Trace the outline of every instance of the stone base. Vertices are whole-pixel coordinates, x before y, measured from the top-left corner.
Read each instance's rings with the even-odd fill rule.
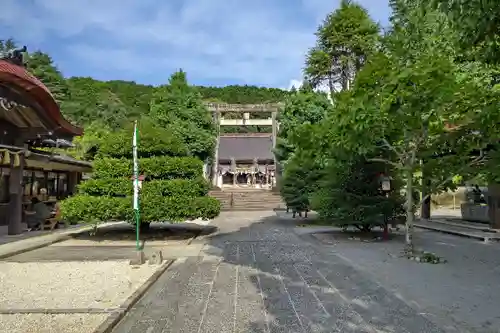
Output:
[[[152,253],[148,261],[150,265],[158,265],[162,264],[163,260],[162,252],[160,251],[154,251],[156,252]]]
[[[130,265],[141,265],[145,263],[146,261],[146,257],[144,253],[144,251],[140,250],[135,253],[135,257],[134,258],[130,260]]]
[[[486,223],[490,222],[488,205],[482,205],[467,203],[463,203],[461,206],[461,214],[463,219],[469,221]]]

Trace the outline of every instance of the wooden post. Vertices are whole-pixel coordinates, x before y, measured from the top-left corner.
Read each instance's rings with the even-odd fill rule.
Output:
[[[231,157],[231,169],[233,176],[233,186],[236,186],[237,184],[237,168],[236,161],[234,157]]]
[[[65,195],[69,195],[69,194],[73,195],[75,192],[76,187],[78,184],[78,173],[74,171],[72,171],[67,173],[67,193],[65,193]]]
[[[22,226],[23,212],[23,196],[24,192],[23,181],[23,174],[25,163],[25,159],[24,154],[19,154],[19,165],[14,168],[14,158],[15,157],[11,156],[10,169],[10,178],[9,185],[10,199],[9,203],[8,232],[9,235],[14,235],[21,234],[23,230]]]
[[[276,148],[278,130],[277,121],[277,112],[275,111],[273,112],[272,113],[272,147],[274,152],[275,146]],[[278,165],[278,162],[275,154],[273,152],[273,157],[275,169],[274,174],[275,172],[275,176],[276,184],[275,188],[279,188],[280,180],[280,173],[281,171]]]

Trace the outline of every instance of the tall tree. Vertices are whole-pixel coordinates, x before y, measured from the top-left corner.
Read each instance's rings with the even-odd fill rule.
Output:
[[[306,79],[315,87],[327,84],[332,95],[337,91],[339,86],[344,90],[349,88],[355,74],[365,63],[368,55],[374,51],[379,37],[379,27],[370,17],[366,9],[351,0],[342,0],[339,8],[327,16],[316,32],[317,40],[316,45],[308,51],[304,72]]]
[[[192,154],[204,160],[212,156],[215,145],[215,127],[211,115],[206,108],[200,95],[196,88],[189,86],[187,80],[185,72],[181,70],[172,75],[167,86],[162,86],[157,89],[154,94],[150,106],[150,116],[162,126],[167,127],[174,133],[183,139]]]

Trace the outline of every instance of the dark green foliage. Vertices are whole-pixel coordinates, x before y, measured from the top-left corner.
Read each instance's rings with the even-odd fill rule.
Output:
[[[186,220],[191,220],[199,218],[204,219],[212,219],[219,215],[220,211],[220,202],[215,198],[207,196],[199,197],[166,197],[154,195],[149,195],[145,194],[141,196],[141,220],[144,222],[154,222],[152,221],[165,222],[169,221],[176,222],[182,222]]]
[[[370,17],[367,10],[355,2],[346,0],[342,0],[338,9],[329,14],[316,32],[317,40],[316,45],[309,50],[306,60],[306,65],[304,69],[306,80],[314,87],[327,84],[333,96],[339,86],[344,90],[349,88],[349,84],[355,74],[364,64],[368,56],[375,49],[379,35],[379,27]]]
[[[313,158],[308,158],[304,152],[294,152],[293,156],[287,163],[285,168],[280,186],[280,193],[288,208],[298,212],[308,211],[311,207],[310,202],[310,198],[316,186],[320,169]]]
[[[188,148],[182,139],[174,134],[171,130],[154,124],[148,120],[144,120],[139,123],[139,131],[140,139],[138,151],[139,157],[166,156],[186,156],[189,152]],[[98,152],[100,156],[111,157],[119,157],[132,158],[132,151],[130,148],[131,134],[133,131],[133,125],[131,124],[123,130],[109,133],[100,144]]]
[[[180,138],[191,154],[198,157],[202,160],[206,160],[213,155],[215,147],[215,126],[211,116],[204,104],[201,96],[195,88],[188,85],[186,75],[182,70],[173,74],[171,78],[168,86],[159,87],[155,92],[152,100],[150,104],[150,117],[154,121],[161,127],[168,128],[172,136]]]
[[[126,198],[103,196],[75,195],[60,202],[60,208],[63,219],[72,223],[78,223],[82,221],[93,223],[109,221],[120,221],[125,220],[129,221],[133,219],[132,198]]]
[[[202,197],[167,197],[155,195],[147,195],[141,197],[141,222],[162,222],[166,221],[171,222],[181,222],[185,220],[200,218],[205,219],[213,219],[220,213],[220,204],[218,200],[214,198],[206,196]],[[61,202],[61,209],[63,218],[70,222],[75,222],[86,221],[90,222],[115,221],[133,221],[132,197],[88,196],[90,195],[76,195]]]
[[[316,191],[312,200],[312,208],[317,211],[320,217],[338,225],[354,225],[365,231],[376,225],[384,225],[384,218],[391,219],[404,213],[403,205],[404,201],[400,194],[400,185],[396,179],[392,180],[390,196],[386,197],[385,193],[381,191],[380,174],[387,174],[387,168],[384,164],[367,162],[363,156],[355,158],[333,161],[324,169]]]
[[[331,107],[330,103],[326,95],[308,90],[303,90],[295,93],[288,98],[280,115],[280,131],[275,153],[278,160],[284,167],[280,188],[281,195],[288,207],[296,211],[307,211],[310,206],[310,197],[314,190],[321,166],[321,161],[318,157],[318,143],[311,139],[310,126],[316,124],[321,121]]]
[[[208,182],[202,177],[194,179],[183,179],[161,180],[155,180],[144,182],[142,190],[143,193],[150,193],[161,196],[191,197],[206,196],[209,189]],[[110,178],[105,179],[91,179],[80,184],[78,188],[81,193],[93,196],[110,196],[114,197],[121,196],[131,196],[133,193],[133,185],[131,180],[126,178]]]
[[[245,86],[229,85],[231,86],[219,87],[196,87],[204,99],[215,102],[217,101],[222,103],[235,104],[249,104],[272,103],[283,101],[291,92],[282,89],[274,88],[268,88],[244,85]]]
[[[145,175],[146,180],[163,179],[172,179],[183,178],[192,179],[202,177],[203,169],[203,162],[194,157],[180,157],[158,156],[150,158],[140,159],[139,164],[140,174]],[[121,159],[113,158],[99,158],[94,161],[94,165],[93,178],[98,179],[121,178],[132,178],[133,170],[132,160],[123,158]]]
[[[220,204],[216,199],[206,196],[208,192],[208,182],[203,178],[202,171],[203,162],[194,157],[180,157],[159,156],[140,160],[141,172],[147,176],[143,184],[140,192],[141,216],[141,222],[169,221],[176,222],[197,218],[210,219],[218,215],[220,208]],[[79,185],[80,194],[64,200],[61,208],[66,219],[70,221],[90,221],[88,222],[115,220],[133,220],[132,203],[132,196],[133,190],[131,178],[132,172],[132,164],[130,159],[99,158],[94,161],[94,178]],[[108,212],[101,211],[106,208]]]

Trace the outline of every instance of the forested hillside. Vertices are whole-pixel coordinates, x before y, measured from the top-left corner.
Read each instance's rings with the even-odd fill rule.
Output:
[[[86,127],[90,126],[95,127],[96,123],[112,129],[121,128],[123,124],[142,115],[149,114],[152,97],[158,91],[165,88],[139,84],[133,82],[116,80],[103,82],[87,77],[77,77],[65,78],[49,55],[40,51],[31,52],[28,66],[30,71],[42,81],[51,91],[60,103],[63,114],[73,123]],[[283,101],[288,94],[288,91],[275,88],[267,88],[252,86],[227,86],[225,87],[195,87],[205,101],[225,103],[267,103]],[[271,128],[254,126],[256,127],[238,128],[226,127],[221,130],[227,132],[270,132]],[[12,39],[0,40],[0,53],[16,46]],[[225,118],[231,118],[237,115],[225,114]],[[261,115],[266,117],[271,115]]]

